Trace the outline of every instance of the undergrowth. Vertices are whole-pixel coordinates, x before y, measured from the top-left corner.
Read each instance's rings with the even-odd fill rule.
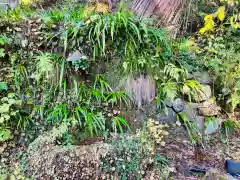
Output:
[[[155,27],[151,19],[140,19],[126,9],[121,3],[119,10],[112,13],[99,13],[92,9],[85,6],[55,8],[47,10],[38,10],[26,7],[0,11],[0,125],[0,142],[16,141],[18,145],[29,146],[28,151],[34,151],[46,143],[60,144],[64,146],[70,146],[91,138],[108,139],[109,135],[127,132],[130,130],[129,123],[125,118],[124,110],[128,110],[136,106],[140,109],[144,104],[155,101],[160,109],[164,107],[163,101],[167,99],[172,101],[178,97],[183,97],[191,101],[192,97],[201,91],[202,85],[195,80],[189,78],[189,73],[199,68],[208,70],[215,76],[215,89],[218,99],[227,101],[233,110],[238,107],[240,101],[239,94],[239,30],[236,24],[234,15],[223,24],[225,17],[219,15],[212,17],[211,22],[216,21],[213,29],[206,29],[206,25],[200,31],[194,45],[193,52],[187,52],[182,42],[170,39],[166,31]],[[105,173],[125,179],[131,178],[136,179],[146,176],[142,161],[148,153],[142,143],[148,141],[142,136],[135,138],[121,136],[119,139],[110,142],[114,148],[109,153],[102,161],[101,168]],[[158,155],[152,157],[150,165],[165,167],[167,160]],[[157,133],[151,125],[151,133],[157,142],[164,145],[161,133]],[[188,121],[184,121],[187,127],[195,130]],[[17,134],[24,133],[23,140],[19,140]],[[200,63],[192,62],[198,58]],[[111,71],[115,76],[108,75]],[[168,133],[163,131],[164,136]],[[188,130],[190,136],[192,131]],[[109,79],[114,83],[110,84]],[[159,125],[157,129],[163,127]]]

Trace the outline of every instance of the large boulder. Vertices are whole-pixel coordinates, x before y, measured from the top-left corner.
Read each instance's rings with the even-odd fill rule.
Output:
[[[199,107],[199,114],[203,116],[214,116],[219,114],[220,108],[216,103],[215,100],[211,99],[207,100],[209,101],[205,101],[202,103],[200,103],[198,109]]]
[[[199,88],[198,93],[194,94],[192,98],[192,101],[197,102],[201,102],[206,101],[210,99],[212,95],[211,87],[208,85],[202,85],[202,89],[200,89]]]
[[[191,79],[194,79],[198,81],[199,83],[204,84],[206,85],[211,83],[211,78],[208,72],[207,71],[204,71],[200,72],[195,72],[189,75],[190,80]]]
[[[155,120],[165,123],[175,123],[177,120],[176,112],[171,108],[167,107],[165,111],[166,112],[162,112],[155,115],[154,118]]]
[[[186,114],[189,121],[194,121],[196,119],[197,113],[198,104],[196,103],[191,103],[179,98],[178,98],[173,101],[173,109],[176,113],[180,113],[181,112]]]
[[[213,120],[209,120],[205,122],[205,128],[204,133],[205,135],[209,135],[214,133],[218,131],[220,126],[220,122],[219,119],[211,119]]]
[[[178,113],[183,111],[184,107],[185,107],[185,103],[182,99],[178,98],[174,100],[173,103],[173,110]]]
[[[205,123],[205,118],[202,116],[196,116],[196,124],[200,132],[203,133],[204,131],[205,126],[204,121]]]
[[[179,113],[185,113],[189,121],[193,121],[196,119],[197,113],[198,104],[196,103],[191,103],[187,102],[184,100],[180,98],[178,98],[172,101],[164,101],[164,103],[166,106],[165,111],[156,115],[155,118],[157,120],[167,123],[172,122],[176,122],[177,120],[177,116],[175,116]]]

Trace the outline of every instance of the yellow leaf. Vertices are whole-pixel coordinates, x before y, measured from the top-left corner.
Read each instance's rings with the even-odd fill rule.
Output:
[[[206,15],[204,18],[204,22],[207,23],[207,22],[212,20],[214,16],[214,14],[208,14],[210,15]]]
[[[96,12],[107,13],[109,10],[109,6],[107,4],[103,3],[97,3],[96,10]]]
[[[24,5],[29,5],[37,2],[39,0],[23,0],[20,2]]]
[[[204,21],[204,27],[199,30],[199,33],[202,34],[206,32],[207,31],[213,31],[215,26],[215,22],[214,22],[213,18],[216,17],[216,13],[214,14],[210,14],[205,16]]]
[[[233,16],[230,18],[230,23],[232,27],[236,29],[240,28],[240,22],[235,22],[237,21],[235,20],[239,18],[237,17],[238,15],[240,19],[240,14],[237,15]]]
[[[199,33],[202,34],[206,32],[207,31],[213,31],[215,26],[215,22],[213,20],[209,20],[205,22],[204,27],[199,30]]]
[[[86,8],[84,10],[84,17],[88,17],[92,12],[94,12],[95,7],[91,6],[86,6]]]
[[[209,22],[205,24],[206,29],[209,30],[213,30],[215,26],[215,22],[213,20],[209,21]]]
[[[207,31],[205,27],[204,27],[200,29],[199,32],[201,34],[205,33]]]
[[[218,17],[219,20],[222,21],[224,20],[225,16],[225,8],[226,7],[223,6],[219,7],[217,11]]]

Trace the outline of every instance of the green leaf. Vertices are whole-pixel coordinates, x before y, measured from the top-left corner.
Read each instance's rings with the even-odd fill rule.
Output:
[[[9,109],[10,105],[5,103],[4,104],[0,106],[0,113],[5,113],[9,112]]]
[[[7,91],[8,90],[8,86],[6,82],[0,82],[0,92],[4,90]]]
[[[10,130],[1,128],[0,131],[0,141],[5,141],[9,139],[10,139],[11,134]]]
[[[9,114],[12,116],[16,116],[17,112],[18,111],[13,111]]]
[[[10,105],[15,104],[16,100],[14,99],[9,99],[8,102]]]
[[[6,121],[10,119],[10,116],[7,114],[6,114],[2,117],[4,117]]]
[[[4,97],[0,100],[3,102],[7,102],[8,100],[8,98],[6,97]]]
[[[16,95],[14,93],[8,93],[8,98],[12,98]]]
[[[4,123],[4,117],[0,117],[0,123]]]
[[[4,49],[2,48],[0,48],[0,58],[3,58],[5,55]]]

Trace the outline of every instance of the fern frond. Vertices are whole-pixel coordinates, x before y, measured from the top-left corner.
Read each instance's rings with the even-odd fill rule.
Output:
[[[171,64],[167,64],[164,68],[164,74],[170,78],[176,80],[178,82],[182,76],[183,77],[186,73],[185,70],[181,68],[176,67],[175,65],[170,63]]]
[[[172,100],[176,98],[178,94],[178,88],[176,83],[169,81],[168,82],[161,84],[160,91],[162,91],[162,94],[166,97],[164,98],[168,99]]]
[[[37,64],[37,79],[40,80],[41,78],[45,78],[48,79],[52,76],[54,68],[53,58],[51,54],[49,53],[41,53],[40,55],[36,56]]]

